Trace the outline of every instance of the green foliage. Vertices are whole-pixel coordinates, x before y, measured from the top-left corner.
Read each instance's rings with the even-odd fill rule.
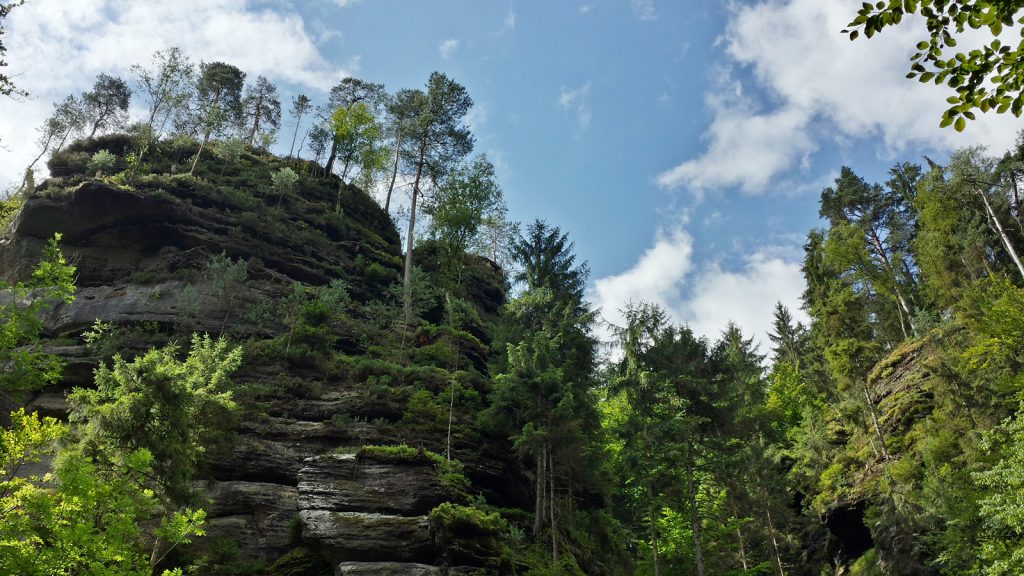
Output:
[[[953,125],[958,132],[964,130],[967,120],[975,120],[974,110],[1004,112],[1009,111],[1018,117],[1024,109],[1024,65],[1024,41],[1004,44],[999,38],[1005,28],[1010,31],[1024,20],[1016,18],[1022,4],[1012,0],[891,0],[863,4],[856,17],[844,32],[854,41],[862,32],[868,38],[888,27],[899,25],[905,15],[922,15],[928,36],[916,44],[907,78],[916,78],[923,83],[945,84],[956,92],[946,100],[952,105],[943,115],[941,126]],[[975,49],[954,53],[947,59],[945,52],[958,46],[957,38],[964,39],[964,33],[975,30],[987,31],[993,38]],[[907,18],[913,22],[922,22],[917,18]]]
[[[466,506],[445,502],[432,509],[428,515],[428,519],[433,529],[462,534],[470,533],[498,535],[507,530],[507,523],[498,512],[488,512],[472,506]]]
[[[57,302],[69,303],[73,301],[75,289],[74,283],[75,267],[68,263],[59,247],[60,234],[55,234],[47,243],[41,260],[34,270],[30,282],[11,285],[0,283],[0,289],[6,292],[4,302],[0,306],[0,366],[5,367],[0,373],[0,398],[19,392],[36,389],[46,384],[56,382],[60,377],[63,364],[56,356],[44,352],[38,342],[42,327],[41,313]]]
[[[104,173],[108,173],[115,167],[117,159],[115,155],[104,149],[93,154],[86,167],[89,172]]]
[[[192,481],[198,468],[231,429],[237,407],[233,399],[229,377],[241,363],[241,348],[230,348],[225,340],[195,335],[188,356],[184,361],[177,360],[178,347],[174,345],[152,350],[130,362],[117,355],[110,367],[103,365],[95,372],[96,389],[75,389],[69,397],[73,409],[72,422],[78,424],[84,450],[99,457],[111,453],[124,453],[144,449],[153,455],[152,469],[162,495],[176,503],[187,503],[194,500]]]
[[[143,449],[124,454],[110,453],[103,467],[77,449],[69,448],[60,452],[51,471],[42,476],[16,477],[21,467],[55,451],[55,442],[67,434],[67,428],[51,418],[44,419],[20,411],[12,414],[12,426],[0,434],[0,573],[47,576],[53,574],[96,573],[130,576],[147,576],[153,573],[146,543],[156,536],[171,547],[189,542],[192,536],[202,535],[205,515],[201,510],[183,510],[165,517],[161,523],[154,525],[149,521],[160,509],[152,491],[143,488],[151,472],[152,455]]]
[[[271,177],[271,186],[274,193],[280,198],[293,195],[296,191],[299,178],[297,174],[290,168],[284,167],[273,173]]]
[[[383,170],[387,165],[391,152],[383,143],[383,129],[367,102],[359,101],[334,109],[330,119],[330,125],[334,135],[338,156],[342,164],[341,180],[347,181],[350,173],[369,174]]]
[[[476,236],[486,214],[495,213],[503,203],[501,189],[496,181],[493,165],[483,156],[479,156],[470,163],[462,163],[451,170],[424,210],[430,217],[430,236],[439,242],[443,261],[442,268],[445,278],[450,285],[461,285],[462,258],[464,253]]]

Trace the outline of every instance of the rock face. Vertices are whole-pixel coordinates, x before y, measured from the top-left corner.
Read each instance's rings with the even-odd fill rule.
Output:
[[[375,513],[398,515],[424,515],[439,504],[448,500],[448,495],[432,466],[426,464],[418,465],[399,465],[368,460],[358,460],[354,454],[344,455],[324,455],[307,459],[304,468],[300,470],[298,488],[300,496],[299,505],[304,510]]]
[[[376,462],[334,453],[341,447],[351,452],[366,444],[418,443],[437,450],[444,438],[439,423],[416,421],[404,428],[406,405],[415,387],[446,386],[448,375],[434,368],[410,368],[360,356],[383,338],[373,303],[384,295],[401,270],[400,238],[389,216],[365,193],[328,178],[306,178],[295,197],[271,196],[265,181],[285,161],[244,155],[239,167],[224,166],[198,179],[174,173],[166,153],[151,160],[170,174],[140,177],[129,187],[79,175],[68,156],[57,157],[51,166],[64,177],[45,182],[0,236],[0,278],[20,280],[29,276],[48,238],[60,231],[65,255],[77,268],[77,299],[70,305],[57,304],[44,318],[51,351],[66,359],[65,387],[91,385],[91,373],[103,354],[87,349],[80,335],[98,319],[118,328],[120,351],[139,351],[171,341],[187,342],[190,332],[226,333],[246,345],[243,366],[233,379],[245,393],[242,423],[228,450],[206,464],[204,486],[209,498],[207,536],[195,545],[199,552],[222,540],[234,542],[241,557],[270,565],[298,547],[329,561],[337,574],[440,574],[444,554],[430,530],[426,514],[449,497],[431,465]],[[314,314],[299,329],[285,325],[278,306],[296,283],[313,289],[341,279],[352,302],[350,318],[320,326]],[[483,493],[507,500],[515,490],[508,451],[496,446],[471,445],[455,436],[452,446],[467,457],[466,472]],[[247,264],[247,280],[224,293],[209,274],[209,261],[219,254]],[[500,271],[480,269],[473,290],[485,297],[481,314],[494,316],[504,296]],[[30,408],[47,415],[66,416],[64,389],[55,388],[25,400]],[[70,156],[106,147],[115,153],[125,146],[114,138],[69,147]],[[464,364],[486,371],[486,349],[473,349]],[[313,167],[299,166],[298,171],[311,174]],[[470,567],[446,573],[474,573]],[[432,344],[423,337],[412,346]]]

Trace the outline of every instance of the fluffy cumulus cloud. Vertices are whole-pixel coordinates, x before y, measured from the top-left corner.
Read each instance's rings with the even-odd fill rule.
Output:
[[[456,39],[445,39],[439,43],[438,51],[442,58],[447,59],[451,57],[457,50],[459,46],[459,41]]]
[[[34,130],[50,112],[52,102],[89,85],[99,72],[130,76],[129,67],[135,63],[148,64],[152,52],[176,45],[195,60],[224,61],[236,65],[253,78],[259,75],[312,90],[326,90],[359,64],[353,59],[341,65],[327,61],[317,48],[316,36],[297,14],[281,6],[256,9],[247,0],[209,0],[202,2],[136,2],[128,0],[34,0],[10,14],[6,36],[8,69],[20,87],[32,93],[32,101],[22,103],[0,98],[0,139],[12,152],[0,152],[0,181],[7,182],[27,164],[26,158],[31,155]]]
[[[603,317],[612,324],[621,325],[623,320],[621,309],[628,303],[648,302],[659,305],[669,313],[674,321],[687,324],[699,335],[716,340],[730,321],[740,326],[746,335],[754,337],[765,353],[768,349],[774,303],[781,302],[790,309],[798,320],[806,322],[806,318],[800,309],[800,298],[804,285],[799,263],[788,250],[765,247],[748,255],[732,270],[714,262],[703,265],[695,264],[693,238],[680,227],[670,233],[658,232],[652,246],[625,272],[595,280],[589,295],[594,304],[601,308]],[[610,339],[610,330],[605,329],[599,335],[604,341]]]
[[[738,188],[748,193],[762,193],[778,175],[805,164],[808,156],[825,144],[843,142],[876,147],[882,157],[895,157],[922,146],[945,149],[981,143],[997,151],[1010,147],[1021,124],[1008,116],[983,115],[962,134],[938,127],[948,89],[905,79],[909,58],[924,32],[923,23],[907,17],[901,25],[873,38],[851,42],[841,32],[857,8],[844,0],[774,0],[735,5],[720,43],[730,66],[742,71],[747,84],[744,96],[736,97],[737,83],[717,83],[707,99],[712,118],[704,135],[707,151],[664,172],[656,179],[661,186],[701,192],[713,188]],[[968,36],[959,47],[969,47],[972,39]]]

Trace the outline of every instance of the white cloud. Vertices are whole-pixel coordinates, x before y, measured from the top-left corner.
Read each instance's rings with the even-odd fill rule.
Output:
[[[501,29],[498,31],[498,35],[510,33],[514,31],[517,23],[517,15],[511,8],[504,17]]]
[[[806,323],[807,319],[800,307],[804,283],[799,261],[799,253],[789,247],[764,246],[744,257],[738,269],[726,269],[720,263],[714,262],[700,266],[695,265],[693,238],[680,227],[670,233],[658,232],[653,245],[625,272],[595,280],[588,296],[601,309],[603,317],[612,324],[621,325],[624,320],[620,311],[627,303],[647,302],[659,305],[677,322],[688,324],[697,335],[716,340],[730,321],[739,325],[745,335],[752,336],[765,353],[769,344],[767,335],[771,329],[774,303],[781,302],[790,309],[796,319]],[[598,334],[605,341],[610,340],[610,331],[604,330]]]
[[[646,250],[632,267],[623,273],[594,280],[593,297],[595,304],[601,307],[603,316],[614,323],[621,320],[618,310],[628,303],[645,302],[654,303],[670,309],[678,299],[682,286],[692,269],[693,239],[683,228],[677,228],[669,233],[659,230],[656,235],[654,245]]]
[[[749,194],[762,191],[776,174],[793,167],[797,162],[816,148],[808,133],[810,118],[803,110],[791,106],[764,113],[751,112],[752,106],[745,102],[726,102],[720,100],[711,104],[714,114],[712,123],[704,137],[708,144],[707,150],[702,154],[660,174],[656,180],[660,186],[670,188],[684,186],[699,198],[706,190],[724,187],[738,187]]]
[[[359,3],[362,0],[334,0],[334,3],[340,7],[345,8]]]
[[[983,114],[963,133],[937,128],[949,89],[904,78],[914,45],[926,31],[913,17],[873,38],[850,42],[841,31],[857,10],[846,0],[776,0],[734,5],[725,34],[719,39],[731,64],[752,72],[752,82],[772,105],[768,107],[735,83],[718,83],[706,99],[713,118],[704,136],[708,149],[658,176],[661,186],[689,188],[698,191],[736,187],[748,193],[761,193],[781,174],[806,162],[809,155],[826,143],[853,141],[855,145],[876,146],[878,155],[890,161],[920,146],[947,149],[982,143],[998,152],[1011,146],[1022,124],[1007,115]],[[968,49],[969,37],[957,49]],[[736,99],[737,86],[743,97]]]
[[[635,16],[642,21],[652,21],[657,19],[657,12],[654,4],[654,0],[631,0],[631,6]]]
[[[0,185],[10,180],[26,166],[32,154],[35,127],[41,124],[51,109],[50,102],[87,89],[98,72],[116,74],[132,80],[129,68],[134,63],[148,64],[153,51],[176,45],[195,60],[224,61],[240,67],[251,79],[261,74],[276,82],[285,82],[317,90],[326,90],[344,76],[350,75],[359,64],[356,58],[340,64],[328,61],[318,50],[316,34],[308,28],[298,14],[287,9],[255,9],[245,0],[210,0],[203,2],[139,2],[127,0],[35,0],[13,12],[7,22],[8,69],[20,87],[32,93],[33,102],[23,103],[0,98],[0,138],[13,152],[0,154]],[[272,49],[268,48],[268,39],[273,41]]]
[[[578,12],[583,15],[588,14],[592,10],[592,6],[588,4],[583,4],[578,7]]]
[[[562,88],[559,95],[558,102],[562,109],[575,111],[578,123],[581,129],[586,129],[590,124],[592,116],[587,99],[591,85],[591,81],[575,89],[570,89]]]
[[[439,52],[442,58],[447,59],[451,57],[455,53],[459,46],[459,41],[456,39],[445,39],[438,45]]]
[[[725,270],[715,263],[701,272],[695,280],[690,294],[673,311],[677,317],[684,319],[695,333],[715,340],[730,321],[739,325],[745,335],[754,337],[756,343],[760,343],[762,353],[767,352],[770,342],[766,335],[771,331],[774,305],[779,302],[788,307],[796,320],[807,323],[808,319],[802,310],[800,297],[805,286],[799,263],[773,254],[773,249],[765,248],[746,257],[741,269],[734,271]]]

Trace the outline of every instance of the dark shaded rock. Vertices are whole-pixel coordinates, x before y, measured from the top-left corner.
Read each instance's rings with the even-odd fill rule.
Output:
[[[299,514],[303,524],[303,539],[315,544],[330,561],[338,563],[349,561],[390,561],[424,563],[434,563],[440,552],[430,535],[428,519],[423,516],[409,517],[357,512],[337,512],[326,510],[301,510]]]
[[[241,551],[246,557],[267,560],[274,560],[291,547],[290,535],[291,523],[297,522],[298,506],[298,492],[295,488],[276,484],[234,481],[230,482],[212,482],[205,491],[212,502],[207,510],[207,539],[227,538],[238,542]]]
[[[871,532],[865,522],[866,502],[857,502],[852,504],[838,505],[830,509],[825,513],[824,523],[829,533],[826,545],[827,556],[835,561],[837,565],[846,564],[858,558],[873,547],[874,543]]]
[[[324,455],[305,460],[306,465],[299,473],[299,506],[303,509],[384,513],[388,514],[417,515],[425,514],[446,499],[446,492],[440,483],[433,466],[429,464],[404,464],[382,463],[364,459],[359,461],[354,455]]]

